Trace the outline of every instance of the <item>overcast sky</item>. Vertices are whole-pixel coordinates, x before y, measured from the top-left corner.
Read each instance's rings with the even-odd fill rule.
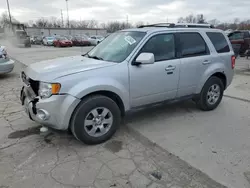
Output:
[[[68,0],[69,8],[69,15],[70,19],[81,20],[87,20],[94,19],[100,22],[113,21],[115,20],[126,21],[128,15],[129,23],[135,23],[139,21],[152,23],[169,21],[170,22],[176,22],[179,17],[188,15],[189,14],[194,14],[194,15],[203,13],[206,19],[210,20],[215,18],[222,21],[233,21],[234,18],[245,19],[250,18],[249,8],[250,10],[250,0],[241,0],[237,1],[233,0],[211,0],[204,2],[201,0]],[[53,16],[61,18],[61,9],[63,10],[64,20],[66,17],[66,4],[65,0],[9,0],[11,12],[16,19],[22,22],[26,22],[37,19],[41,17],[49,17]],[[0,13],[7,10],[7,5],[1,3]]]

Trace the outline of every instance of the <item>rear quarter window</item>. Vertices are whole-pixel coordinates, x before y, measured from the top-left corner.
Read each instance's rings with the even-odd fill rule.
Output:
[[[218,54],[219,53],[225,53],[230,52],[230,50],[227,40],[226,40],[224,35],[222,33],[214,32],[208,32],[206,33],[209,38],[214,46]]]

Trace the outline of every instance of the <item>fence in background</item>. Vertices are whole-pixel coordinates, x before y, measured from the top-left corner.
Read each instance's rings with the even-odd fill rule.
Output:
[[[28,35],[33,36],[44,36],[61,35],[86,35],[90,36],[93,35],[97,35],[106,36],[107,34],[107,30],[105,29],[101,29],[97,28],[89,29],[71,28],[70,29],[66,28],[41,28],[27,27],[26,30],[28,34]]]

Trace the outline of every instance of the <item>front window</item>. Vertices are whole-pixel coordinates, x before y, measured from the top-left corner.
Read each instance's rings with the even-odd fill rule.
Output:
[[[125,60],[138,44],[146,34],[145,32],[129,31],[123,31],[112,34],[105,39],[93,49],[88,53],[88,57],[92,57],[106,61],[116,62],[119,63]]]
[[[144,46],[141,50],[140,53],[146,52],[149,53],[153,53],[155,57],[155,62],[167,60],[175,58],[175,44],[174,35],[172,34],[158,34],[160,35],[153,36]]]

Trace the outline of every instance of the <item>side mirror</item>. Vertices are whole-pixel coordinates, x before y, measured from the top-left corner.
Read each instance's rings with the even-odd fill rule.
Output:
[[[154,54],[152,53],[141,53],[136,59],[134,63],[133,61],[133,65],[146,64],[153,64],[155,61]]]

